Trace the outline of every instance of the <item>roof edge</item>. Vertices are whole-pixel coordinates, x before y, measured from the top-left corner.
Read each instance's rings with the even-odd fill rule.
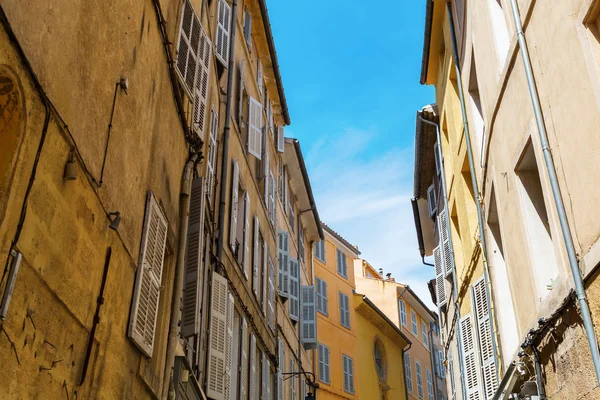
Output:
[[[361,253],[356,246],[352,244],[348,241],[326,224],[322,223],[323,228],[330,234],[344,245],[348,247],[348,249],[352,251],[353,251],[358,257]]]
[[[424,39],[421,71],[420,80],[421,85],[426,84],[428,68],[429,64],[430,46],[432,25],[434,6],[433,5],[433,0],[427,0],[426,7],[426,14],[424,34]]]
[[[310,181],[305,163],[301,149],[299,140],[295,139],[292,139],[301,170],[305,186],[308,194],[311,207],[312,211],[317,227],[320,239],[324,239],[324,233],[322,228],[322,224],[319,216]]]
[[[365,295],[361,295],[364,302],[368,305],[389,325],[408,343],[406,344],[412,344],[411,340],[406,336],[396,324],[392,321]]]

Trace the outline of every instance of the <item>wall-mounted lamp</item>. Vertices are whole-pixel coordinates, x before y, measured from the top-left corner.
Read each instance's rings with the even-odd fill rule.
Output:
[[[109,213],[109,219],[111,216],[115,216],[114,217],[111,221],[109,228],[116,231],[118,228],[121,220],[120,213],[120,212],[116,211],[118,212],[113,212]]]
[[[67,162],[65,166],[63,177],[63,180],[68,181],[75,180],[76,178],[76,172],[74,158],[73,154],[71,153]]]

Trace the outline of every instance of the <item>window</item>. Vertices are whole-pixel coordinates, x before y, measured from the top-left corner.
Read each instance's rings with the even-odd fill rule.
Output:
[[[404,354],[405,371],[407,388],[409,392],[413,392],[412,377],[411,364],[410,355],[407,353]]]
[[[353,359],[346,355],[342,356],[343,365],[344,387],[344,391],[350,393],[354,393],[354,387],[353,364]]]
[[[278,234],[278,292],[280,296],[287,298],[289,295],[289,236],[287,232],[280,230]]]
[[[252,32],[252,17],[247,8],[248,7],[244,7],[243,24],[243,32],[249,52],[253,51],[252,50],[251,34]]]
[[[248,106],[249,113],[248,114],[248,124],[247,147],[248,153],[251,154],[260,160],[262,157],[262,138],[263,118],[262,103],[250,96]]]
[[[387,379],[387,367],[384,347],[382,342],[378,339],[376,339],[374,347],[374,353],[375,365],[378,376],[380,381],[385,382]]]
[[[404,300],[400,299],[399,300],[400,318],[402,326],[407,326],[407,325],[406,304],[405,304]]]
[[[490,7],[490,15],[492,23],[492,28],[494,32],[495,43],[499,59],[499,64],[500,68],[503,68],[505,63],[507,54],[509,49],[509,36],[507,24],[502,4],[502,0],[488,0]]]
[[[294,207],[293,196],[289,195],[288,198],[289,203],[287,208],[290,227],[291,232],[294,233],[295,231],[295,216]]]
[[[426,323],[422,321],[421,324],[421,331],[423,344],[424,344],[426,348],[429,348],[428,337],[427,327]]]
[[[415,363],[417,384],[418,394],[419,399],[423,399],[424,398],[424,394],[422,382],[422,371],[420,363],[416,359]]]
[[[328,307],[327,286],[327,282],[317,277],[316,281],[317,285],[317,311],[321,313],[326,316],[328,316]]]
[[[304,231],[302,226],[299,222],[298,227],[299,236],[298,251],[298,257],[303,263],[305,260],[305,256],[304,235]]]
[[[427,385],[428,395],[428,400],[434,400],[433,384],[431,371],[427,369],[426,372]]]
[[[289,314],[290,318],[294,321],[299,321],[299,293],[300,289],[299,280],[299,265],[298,260],[294,259],[290,257],[289,260]]]
[[[322,344],[318,344],[318,366],[319,380],[327,384],[330,384],[330,352],[328,347]]]
[[[433,218],[435,215],[437,211],[437,203],[435,185],[433,184],[428,188],[427,192],[427,196],[429,212],[429,216]]]
[[[415,312],[411,310],[411,315],[412,329],[412,333],[416,336],[418,337],[417,318],[416,314]]]
[[[237,160],[233,159],[232,184],[231,205],[230,224],[230,245],[235,257],[242,266],[245,277],[249,280],[250,260],[249,256],[250,236],[250,199],[248,193],[244,191],[239,178],[239,168]]]
[[[215,50],[217,59],[225,66],[228,67],[230,38],[230,29],[231,9],[226,0],[219,0],[218,9],[218,17],[217,22]]]
[[[252,288],[255,295],[260,304],[264,304],[264,299],[261,298],[263,291],[263,286],[262,279],[265,273],[264,268],[267,259],[266,254],[266,244],[261,231],[258,216],[254,216],[253,254],[252,279]]]
[[[345,327],[349,329],[350,329],[350,319],[349,300],[348,296],[341,292],[339,292],[339,296],[340,318],[340,324]]]
[[[347,269],[346,256],[343,251],[339,250],[338,248],[336,252],[337,258],[337,270],[338,274],[346,278],[348,277],[347,273]]]
[[[471,131],[473,140],[471,144],[473,152],[478,152],[483,162],[483,156],[484,134],[485,128],[483,116],[483,109],[480,96],[475,60],[474,52],[472,52],[470,76],[468,89],[470,103]]]
[[[324,263],[326,263],[326,257],[325,250],[326,244],[325,240],[322,240],[315,243],[315,248],[316,258],[323,262]]]
[[[301,330],[302,342],[306,350],[314,349],[317,338],[316,328],[317,329],[315,298],[315,286],[301,286],[302,304],[301,320],[302,324]]]
[[[445,357],[444,356],[444,352],[440,349],[436,349],[437,354],[436,363],[436,368],[438,371],[438,376],[440,376],[444,380],[446,376],[444,362]]]

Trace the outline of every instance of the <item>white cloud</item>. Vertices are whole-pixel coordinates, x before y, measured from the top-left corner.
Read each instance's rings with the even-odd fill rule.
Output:
[[[308,149],[306,157],[312,184],[321,219],[353,244],[358,245],[363,257],[377,268],[383,268],[385,273],[391,272],[396,281],[408,284],[428,306],[434,310],[426,282],[433,277],[433,268],[422,265],[419,254],[410,202],[413,190],[413,148],[381,147],[376,129],[360,130],[349,128],[338,135],[323,137]]]

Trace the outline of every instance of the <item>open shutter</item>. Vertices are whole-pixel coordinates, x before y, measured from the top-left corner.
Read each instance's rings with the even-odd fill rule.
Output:
[[[269,261],[267,245],[266,239],[263,243],[263,254],[262,277],[262,283],[263,281],[262,290],[262,297],[261,299],[263,315],[266,317],[267,316],[268,302],[268,289],[269,269],[268,271],[269,265]]]
[[[278,249],[278,291],[280,296],[288,298],[289,294],[289,264],[288,241],[288,233],[280,230],[278,237],[279,237],[278,244],[279,248]]]
[[[182,320],[181,332],[182,336],[186,338],[199,333],[200,329],[200,306],[202,298],[202,284],[203,268],[202,245],[204,238],[204,220],[205,196],[203,178],[198,178],[193,181],[191,195],[186,249]]]
[[[235,371],[232,371],[233,344],[234,336],[234,298],[232,294],[228,292],[227,301],[227,332],[225,349],[225,374],[223,378],[224,380],[224,400],[230,399],[230,393],[232,381],[232,375]]]
[[[263,353],[262,358],[262,400],[270,400],[271,388],[270,380],[271,378],[270,363],[265,353]]]
[[[439,144],[436,142],[434,145],[434,157],[435,161],[436,173],[438,176],[441,174],[442,166],[442,160],[440,159]]]
[[[270,216],[270,203],[269,199],[270,193],[270,171],[269,160],[268,141],[265,136],[264,149],[264,161],[263,165],[264,169],[263,171],[264,187],[264,199],[267,210]]]
[[[269,115],[268,124],[269,122],[270,134],[273,139],[274,129],[274,120],[273,107],[271,102],[269,99],[268,103]]]
[[[284,400],[284,365],[285,363],[284,344],[281,338],[278,338],[278,360],[277,383],[277,400]]]
[[[435,215],[437,211],[437,202],[435,186],[434,184],[431,184],[427,190],[427,197],[429,212],[429,216],[433,218]]]
[[[274,332],[276,327],[275,324],[275,290],[274,286],[275,280],[275,273],[274,266],[270,257],[269,256],[268,285],[268,305],[267,314],[269,325]]]
[[[251,42],[252,22],[252,18],[247,8],[248,7],[244,7],[243,32],[245,37],[249,52],[253,51],[252,50]]]
[[[242,317],[241,332],[241,350],[240,381],[240,399],[246,400],[248,391],[248,327],[247,322],[245,317]]]
[[[470,400],[483,400],[483,399],[480,393],[478,373],[477,362],[475,351],[475,345],[471,317],[472,316],[469,314],[460,319],[461,336],[463,349],[463,362],[466,379],[466,384],[467,398]]]
[[[290,298],[289,307],[289,315],[292,320],[299,321],[299,273],[298,260],[289,257],[289,300]]]
[[[277,129],[277,151],[283,153],[285,148],[284,145],[284,127],[282,126],[278,126]]]
[[[219,0],[218,9],[218,14],[216,36],[216,57],[222,62],[225,67],[228,67],[229,47],[230,43],[229,36],[230,38],[231,13],[231,9],[228,3],[224,0]]]
[[[238,114],[238,121],[241,129],[244,118],[244,95],[245,87],[244,74],[244,70],[245,60],[242,59],[239,63],[239,91]]]
[[[212,44],[208,36],[202,28],[199,50],[198,59],[197,74],[194,95],[193,126],[193,132],[202,139],[204,138],[205,122],[206,118],[208,95],[210,69],[211,51]]]
[[[190,94],[194,93],[197,74],[197,69],[199,61],[199,48],[201,37],[201,32],[202,28],[198,17],[189,1],[185,1],[181,20],[179,40],[177,47],[177,70]]]
[[[249,99],[249,113],[248,136],[248,152],[256,157],[256,158],[261,159],[262,142],[262,104],[257,100],[250,96]]]
[[[263,90],[263,69],[261,61],[259,59],[258,64],[257,75],[257,79],[258,89],[262,100]]]
[[[452,273],[452,267],[453,263],[451,251],[450,247],[449,228],[447,210],[445,209],[439,213],[438,218],[438,223],[440,236],[441,240],[441,244],[445,274],[447,276]]]
[[[152,192],[148,192],[147,197],[144,225],[132,304],[128,334],[133,341],[146,356],[152,357],[156,323],[160,294],[164,255],[168,228],[167,221]]]
[[[472,298],[475,312],[477,333],[479,343],[481,366],[483,387],[486,400],[492,399],[497,388],[498,384],[492,339],[492,335],[490,327],[490,316],[488,312],[488,299],[485,285],[485,281],[482,277],[473,285]]]
[[[207,396],[216,400],[229,400],[225,398],[226,388],[225,389],[226,382],[227,368],[230,368],[231,363],[227,364],[227,348],[230,343],[228,334],[229,326],[228,319],[229,297],[227,280],[222,276],[213,271],[212,286],[211,311],[209,336],[209,343]]]
[[[257,298],[259,297],[259,261],[260,263],[259,254],[259,232],[260,232],[258,216],[254,216],[254,227],[253,244],[253,248],[252,279],[253,279],[252,284],[253,291]]]
[[[269,197],[268,201],[269,207],[269,217],[270,221],[275,228],[275,214],[276,210],[275,205],[275,180],[272,172],[270,170],[269,172]]]
[[[437,306],[440,307],[444,306],[447,302],[447,297],[445,279],[445,272],[442,253],[440,246],[438,246],[433,250],[436,279],[436,288]]]
[[[239,175],[239,168],[237,160],[233,159],[232,177],[231,202],[230,229],[230,244],[231,248],[235,253],[237,245],[236,242],[237,234],[236,236],[237,230],[238,205]]]
[[[249,386],[250,400],[258,400],[258,391],[256,379],[257,377],[256,362],[257,364],[256,355],[256,338],[253,332],[250,338],[250,375],[249,380],[250,378]]]
[[[315,300],[315,290],[314,286],[302,286],[301,290],[302,292],[302,327],[301,331],[302,341],[306,350],[310,350],[315,348],[317,343],[316,309]]]
[[[212,203],[213,195],[213,190],[215,178],[216,159],[217,147],[218,123],[219,122],[218,113],[215,107],[213,105],[211,112],[211,121],[209,143],[208,151],[207,168],[206,184],[209,203]]]
[[[244,227],[243,252],[244,250],[243,260],[244,274],[247,280],[249,277],[249,272],[251,263],[249,250],[250,246],[250,200],[248,192],[245,192],[244,197],[244,205],[245,209],[244,216],[245,220]]]

